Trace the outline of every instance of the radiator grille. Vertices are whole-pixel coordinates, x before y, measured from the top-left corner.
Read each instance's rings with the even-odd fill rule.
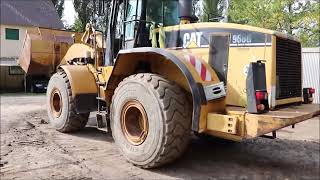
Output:
[[[293,40],[280,38],[277,37],[276,46],[276,74],[277,80],[276,99],[283,99],[297,97],[301,97],[302,91],[302,82],[301,53],[301,46],[299,42]]]

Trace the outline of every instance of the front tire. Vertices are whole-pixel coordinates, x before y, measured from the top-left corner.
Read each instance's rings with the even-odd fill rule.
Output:
[[[71,86],[68,78],[65,72],[61,71],[63,72],[58,72],[52,76],[49,82],[47,90],[47,111],[49,119],[50,124],[58,131],[68,133],[66,132],[71,132],[79,130],[86,126],[89,117],[89,113],[78,114],[75,109],[74,100],[72,96]]]
[[[128,161],[138,166],[145,168],[151,168],[160,166],[172,162],[183,154],[189,142],[191,131],[192,108],[189,102],[186,94],[179,86],[174,83],[169,81],[158,75],[145,73],[141,74],[133,75],[123,80],[115,91],[112,101],[111,108],[111,122],[112,134],[115,142],[122,152]]]

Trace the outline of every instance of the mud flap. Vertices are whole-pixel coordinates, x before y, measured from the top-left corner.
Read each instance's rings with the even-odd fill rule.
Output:
[[[97,99],[96,101],[97,94],[93,93],[94,94],[77,94],[74,99],[75,101],[75,108],[78,114],[79,113],[86,113],[94,111],[98,110],[97,109]]]

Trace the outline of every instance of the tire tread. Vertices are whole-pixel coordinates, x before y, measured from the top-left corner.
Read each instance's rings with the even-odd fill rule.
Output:
[[[158,167],[165,164],[169,163],[180,157],[184,152],[189,144],[191,132],[192,108],[191,104],[188,100],[187,94],[176,84],[166,79],[159,75],[155,74],[145,73],[138,74],[132,75],[124,79],[119,85],[114,94],[117,94],[118,88],[120,87],[129,81],[136,81],[143,82],[147,86],[153,88],[157,95],[158,100],[159,100],[164,117],[165,122],[164,133],[165,133],[162,139],[162,143],[159,152],[153,160],[149,163],[140,167],[145,168],[151,168]]]
[[[68,110],[68,117],[64,125],[61,129],[56,129],[59,131],[64,133],[77,131],[85,127],[88,121],[89,115],[89,113],[77,114],[75,108],[74,98],[72,96],[72,92],[71,85],[66,73],[63,71],[57,72],[59,73],[54,74],[52,78],[56,77],[58,78],[62,78],[65,84],[67,89],[68,99],[69,104],[67,105],[69,106]]]

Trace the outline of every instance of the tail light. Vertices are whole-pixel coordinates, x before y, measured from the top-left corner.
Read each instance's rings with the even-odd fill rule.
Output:
[[[315,89],[313,88],[303,88],[303,93],[304,103],[308,104],[313,102],[313,94],[315,93]]]
[[[258,113],[265,112],[263,111],[267,110],[268,107],[265,106],[268,105],[268,95],[267,91],[256,91],[255,95],[256,97],[256,105]]]
[[[315,93],[315,89],[311,88],[309,90],[310,94],[314,94]]]
[[[267,91],[266,90],[266,81],[265,64],[261,61],[256,61],[258,62],[253,62],[249,64],[248,72],[246,80],[246,84],[247,104],[247,112],[252,113],[264,113],[268,111],[269,110],[268,95]]]
[[[256,100],[260,100],[259,101],[268,99],[268,93],[264,91],[256,91]]]

